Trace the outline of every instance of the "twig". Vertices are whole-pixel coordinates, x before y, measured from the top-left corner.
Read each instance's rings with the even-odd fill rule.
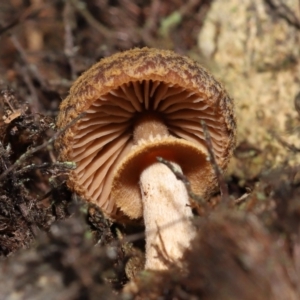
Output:
[[[242,196],[237,199],[234,200],[234,204],[236,205],[240,205],[246,201],[248,197],[251,193],[252,192],[248,192],[242,195]]]
[[[196,194],[192,191],[190,183],[187,177],[178,170],[170,161],[166,160],[161,157],[156,157],[157,161],[164,164],[173,172],[177,179],[182,181],[185,186],[189,196],[198,203],[205,205],[206,203],[204,199],[200,196]]]
[[[1,141],[0,142],[0,158],[2,162],[2,166],[6,169],[8,168],[8,165],[10,165],[9,160],[9,154],[8,152],[4,147]]]
[[[214,154],[213,147],[210,135],[206,124],[205,121],[201,120],[201,125],[203,129],[205,140],[206,143],[209,156],[209,160],[214,170],[219,186],[221,194],[222,200],[227,204],[229,200],[228,187],[225,181],[222,173],[218,165]]]
[[[75,60],[74,58],[77,51],[77,49],[74,45],[74,39],[73,34],[72,32],[75,26],[75,21],[74,8],[69,1],[66,1],[64,8],[63,14],[63,18],[65,31],[65,37],[64,52],[68,60],[71,70],[71,76],[72,80],[75,80],[76,76],[76,67]]]
[[[36,80],[40,83],[43,88],[48,89],[47,86],[46,81],[42,75],[39,71],[37,67],[31,63],[30,62],[27,56],[26,52],[21,44],[18,40],[14,35],[11,35],[10,38],[13,44],[19,53],[23,61],[28,67],[29,70]]]
[[[300,116],[300,90],[296,95],[294,99],[294,106],[299,116]]]
[[[31,77],[28,71],[29,71],[27,67],[20,66],[19,64],[16,64],[16,68],[19,69],[24,79],[24,81],[28,88],[31,94],[32,100],[30,104],[31,104],[31,111],[34,112],[42,112],[42,108],[38,97],[37,91],[33,83],[32,76]]]
[[[16,98],[14,92],[14,90],[8,87],[3,89],[0,92],[0,97],[3,99],[4,103],[8,105],[10,110],[13,112],[16,112],[20,107],[19,102]]]
[[[52,2],[53,3],[43,4],[43,5],[38,7],[34,4],[33,4],[22,12],[22,13],[7,25],[2,28],[0,28],[0,36],[8,31],[12,29],[16,26],[30,19],[36,18],[42,10],[50,6],[51,5],[55,4],[55,1],[54,3]]]
[[[34,164],[28,165],[21,169],[15,172],[15,174],[22,174],[28,172],[32,170],[48,168],[49,167],[53,168],[56,167],[59,169],[65,169],[72,170],[76,168],[76,164],[72,162],[54,162],[52,163],[43,163],[38,165]]]
[[[275,4],[273,0],[265,0],[266,4],[271,8],[278,17],[283,19],[290,25],[294,27],[299,30],[300,30],[300,20],[296,15],[286,4],[281,1],[278,0],[279,4]]]
[[[156,223],[157,228],[157,232],[156,234],[158,235],[160,243],[161,243],[161,250],[158,245],[153,245],[154,249],[155,249],[157,254],[156,258],[162,261],[165,265],[169,267],[176,262],[174,260],[170,259],[166,249],[165,244],[162,237],[161,232],[161,231],[158,225]]]
[[[280,144],[288,149],[293,152],[300,152],[300,148],[299,148],[294,145],[287,142],[281,138],[278,134],[273,131],[270,131],[270,133]]]
[[[32,155],[33,154],[41,150],[46,147],[53,142],[61,135],[67,130],[75,124],[85,113],[82,113],[70,122],[67,126],[62,129],[58,131],[48,140],[42,144],[34,148],[29,149],[27,152],[20,156],[18,160],[7,169],[0,175],[0,181],[3,181],[4,178],[15,169],[22,165],[22,163],[26,161],[26,159]]]
[[[182,22],[183,18],[187,17],[192,12],[194,8],[200,4],[201,4],[201,1],[197,0],[187,0],[183,5],[179,7],[179,9],[172,12],[161,21],[160,28],[158,29],[159,33],[163,36],[168,36],[171,30],[177,26]]]
[[[93,17],[93,16],[88,10],[85,2],[78,0],[69,0],[70,2],[75,8],[82,16],[87,22],[88,24],[94,28],[101,34],[106,38],[109,38],[111,35],[111,31],[103,25],[97,20]]]
[[[161,0],[153,0],[149,9],[149,17],[147,18],[145,23],[144,26],[141,31],[142,35],[145,39],[145,40],[152,39],[154,38],[152,37],[151,36],[152,32],[156,32],[158,26],[157,26],[159,14],[159,10],[161,5]],[[145,37],[146,35],[146,39]]]

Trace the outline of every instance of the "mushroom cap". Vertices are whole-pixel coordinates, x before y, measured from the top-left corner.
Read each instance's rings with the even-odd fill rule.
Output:
[[[167,50],[143,48],[126,51],[101,60],[80,76],[71,87],[69,96],[62,102],[57,122],[58,128],[63,128],[81,113],[85,112],[82,118],[59,138],[56,143],[60,160],[71,160],[77,164],[77,168],[71,172],[68,182],[69,187],[88,200],[98,204],[107,215],[117,216],[118,208],[131,218],[141,217],[140,193],[138,187],[139,173],[158,156],[173,160],[181,165],[183,172],[189,179],[193,188],[204,197],[210,194],[216,185],[216,178],[210,165],[206,158],[206,144],[200,120],[205,120],[209,132],[218,165],[224,171],[234,149],[236,124],[234,113],[233,102],[221,84],[198,63],[188,58]],[[166,126],[171,136],[167,138],[153,137],[146,143],[134,145],[133,138],[134,123],[144,114],[149,112],[157,115]],[[131,203],[124,209],[122,197]],[[131,213],[132,207],[137,207],[136,212]]]

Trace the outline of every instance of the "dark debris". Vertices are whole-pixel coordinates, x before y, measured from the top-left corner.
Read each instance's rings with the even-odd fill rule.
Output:
[[[49,299],[59,299],[63,300],[74,299],[99,299],[100,295],[105,299],[118,299],[106,281],[114,279],[114,263],[115,259],[114,254],[109,253],[109,248],[94,246],[92,237],[81,214],[77,214],[66,220],[57,222],[51,226],[49,233],[40,235],[35,244],[30,250],[17,252],[14,257],[1,261],[0,276],[0,287],[2,299]]]

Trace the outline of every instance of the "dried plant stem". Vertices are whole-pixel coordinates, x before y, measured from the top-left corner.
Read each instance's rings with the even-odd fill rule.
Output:
[[[75,8],[82,16],[87,22],[88,24],[94,28],[101,34],[105,37],[108,38],[111,36],[111,31],[98,21],[93,16],[88,10],[84,1],[76,0],[69,0],[70,2]]]
[[[237,199],[234,200],[234,204],[236,205],[240,205],[246,201],[248,197],[251,193],[249,192],[250,193],[246,193],[242,195],[242,196]]]
[[[39,151],[45,148],[52,143],[61,135],[67,130],[75,124],[84,114],[85,113],[82,113],[71,121],[69,124],[60,130],[59,130],[48,140],[42,144],[34,148],[29,149],[28,151],[19,157],[14,164],[13,164],[0,175],[0,181],[3,181],[7,175],[17,168],[21,166],[23,162],[25,162],[30,156]]]
[[[53,168],[55,167],[59,169],[67,169],[71,170],[76,168],[76,164],[72,162],[55,162],[51,163],[43,163],[38,165],[34,164],[28,165],[21,169],[17,171],[16,170],[16,174],[22,174],[31,171],[31,170],[48,168],[49,167]]]
[[[283,19],[290,25],[294,27],[299,30],[300,30],[300,19],[298,18],[296,13],[289,8],[287,4],[280,0],[276,1],[272,0],[265,0],[265,2],[273,11],[277,16]]]
[[[75,17],[74,8],[68,0],[65,4],[63,14],[63,18],[65,31],[64,48],[64,52],[68,60],[70,66],[71,72],[71,76],[72,80],[76,80],[76,68],[75,55],[77,51],[77,49],[74,45],[74,39],[73,32],[72,32],[75,26],[76,20],[75,22]]]
[[[206,123],[202,119],[201,124],[203,130],[207,147],[210,162],[214,170],[219,186],[221,194],[222,199],[224,203],[228,204],[229,200],[228,187],[225,181],[222,173],[218,165],[214,154],[213,147],[211,139]]]
[[[16,18],[7,25],[1,28],[0,29],[0,36],[10,30],[28,20],[38,18],[40,13],[48,7],[52,5],[54,5],[52,4],[59,1],[53,1],[55,2],[39,5],[33,4],[27,8]]]
[[[13,44],[19,53],[24,63],[27,65],[28,69],[35,79],[40,83],[43,88],[47,89],[47,86],[46,81],[44,77],[39,71],[37,67],[31,63],[30,62],[27,56],[26,52],[21,44],[15,35],[11,35],[10,38]]]
[[[296,153],[299,152],[300,152],[300,148],[299,148],[294,145],[287,142],[280,137],[276,132],[272,131],[270,131],[270,133],[281,145],[285,147],[291,151]]]
[[[170,161],[166,160],[161,157],[156,157],[157,161],[162,163],[168,167],[173,172],[177,179],[182,181],[185,186],[188,193],[189,197],[198,203],[205,205],[206,203],[204,199],[199,195],[196,194],[192,191],[190,183],[188,179],[182,172],[177,169],[176,168]]]

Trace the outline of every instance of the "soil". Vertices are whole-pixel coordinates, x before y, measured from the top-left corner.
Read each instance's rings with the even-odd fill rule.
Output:
[[[0,264],[0,299],[234,299],[300,299],[300,259],[300,141],[300,3],[296,0],[233,0],[227,1],[213,0],[151,0],[86,0],[51,1],[35,0],[10,0],[0,4]],[[220,193],[213,195],[206,207],[195,212],[197,236],[183,258],[183,269],[171,264],[167,272],[143,271],[144,245],[142,225],[121,225],[107,219],[97,207],[81,199],[67,188],[66,182],[69,171],[75,167],[72,162],[58,161],[54,143],[63,130],[57,130],[55,123],[61,100],[67,95],[73,81],[84,71],[102,58],[123,50],[144,46],[171,49],[199,61],[224,84],[235,101],[238,129],[237,146],[230,165],[223,179],[228,187],[229,197],[226,202]]]

